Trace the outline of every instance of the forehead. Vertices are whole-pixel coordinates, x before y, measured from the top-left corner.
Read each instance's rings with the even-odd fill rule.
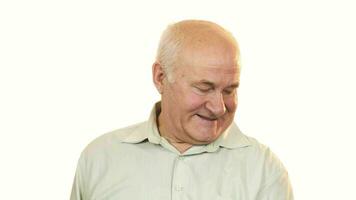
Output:
[[[183,71],[185,78],[191,82],[210,82],[214,84],[218,85],[222,84],[223,85],[237,84],[239,81],[239,68],[236,66],[231,67],[211,66],[193,66],[195,67],[188,68],[186,67]]]
[[[215,37],[211,37],[213,38],[209,41],[203,40],[205,41],[196,40],[198,41],[191,41],[191,43],[184,43],[177,57],[177,64],[188,66],[210,66],[229,67],[233,67],[238,64],[239,55],[239,51],[236,45],[230,42],[225,40],[221,40],[213,39]]]
[[[186,48],[182,54],[179,66],[177,68],[177,73],[183,77],[187,78],[192,81],[195,81],[203,79],[211,82],[222,83],[233,83],[238,82],[239,76],[239,70],[238,55],[235,49],[228,45],[223,46],[221,45],[217,46],[213,45],[202,48]]]
[[[205,66],[226,67],[235,67],[238,63],[239,56],[236,50],[237,49],[230,45],[221,45],[217,46],[213,45],[214,46],[210,46],[200,47],[194,46],[186,47],[179,57],[179,61],[184,65],[193,66]]]
[[[190,77],[199,78],[208,78],[210,77],[211,79],[216,78],[223,78],[238,79],[239,75],[239,68],[236,66],[228,67],[214,66],[210,65],[208,66],[196,66],[188,68],[189,67],[185,68],[188,69],[183,71],[187,72],[185,73],[192,76]]]

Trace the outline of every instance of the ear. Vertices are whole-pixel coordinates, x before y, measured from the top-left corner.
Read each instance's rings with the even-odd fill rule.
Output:
[[[163,67],[160,63],[156,61],[153,65],[152,68],[153,81],[159,93],[162,94],[163,90],[164,80],[166,75],[163,69]]]

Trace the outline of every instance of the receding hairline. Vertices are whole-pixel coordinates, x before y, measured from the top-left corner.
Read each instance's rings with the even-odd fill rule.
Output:
[[[239,49],[238,44],[232,33],[227,30],[221,26],[213,22],[204,20],[193,20],[185,20],[170,24],[164,31],[161,37],[158,50],[157,52],[156,61],[162,64],[167,73],[167,74],[171,74],[172,69],[178,64],[181,58],[183,52],[188,49],[197,49],[207,48],[215,46],[222,46],[234,49],[235,54],[236,52],[237,63],[235,64],[239,65],[239,61],[240,53]]]
[[[209,45],[215,42],[221,42],[223,41],[230,44],[238,49],[238,46],[236,41],[232,34],[227,30],[221,26],[213,22],[202,20],[184,20],[179,22],[169,25],[167,29],[171,29],[175,32],[175,36],[180,38],[182,41],[182,49],[187,45]]]

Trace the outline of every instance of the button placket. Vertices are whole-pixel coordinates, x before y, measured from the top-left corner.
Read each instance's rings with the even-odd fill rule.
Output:
[[[174,200],[178,200],[183,199],[184,189],[184,181],[186,173],[185,174],[184,157],[182,156],[178,156],[175,160],[174,173],[173,171],[174,176],[172,180],[172,199]]]

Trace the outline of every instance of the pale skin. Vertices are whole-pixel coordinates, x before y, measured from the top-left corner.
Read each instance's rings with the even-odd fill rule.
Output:
[[[237,88],[239,84],[239,73],[237,49],[219,29],[213,30],[204,35],[202,39],[195,43],[190,42],[189,45],[184,46],[177,65],[173,71],[174,82],[167,81],[167,75],[163,69],[159,61],[154,62],[152,70],[154,83],[161,95],[161,112],[158,117],[158,128],[161,136],[165,138],[182,154],[194,145],[201,145],[210,143],[216,140],[228,127],[233,121],[237,105]]]

